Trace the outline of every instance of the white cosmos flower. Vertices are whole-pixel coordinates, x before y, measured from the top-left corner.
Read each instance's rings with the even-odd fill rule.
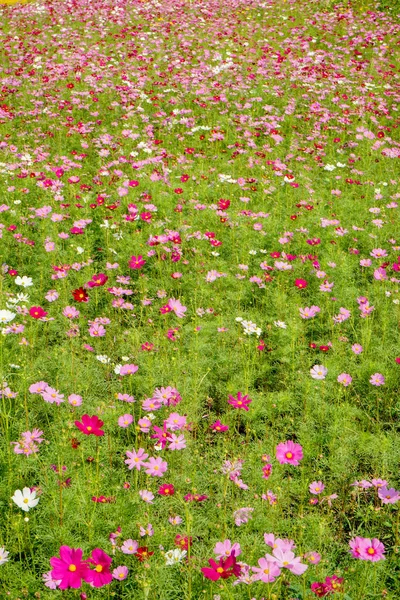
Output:
[[[281,321],[274,321],[274,325],[279,328],[286,329],[287,327],[286,323]]]
[[[18,276],[17,276],[15,280],[15,284],[17,285],[21,285],[23,287],[29,287],[33,285],[33,281],[32,278],[25,276],[22,277]]]
[[[0,566],[6,563],[9,559],[7,558],[9,554],[10,553],[6,551],[5,548],[0,548]]]
[[[327,375],[328,369],[322,365],[315,365],[310,369],[310,373],[312,378],[317,380],[321,380],[325,379],[326,375]]]
[[[20,490],[16,490],[12,499],[18,507],[22,509],[23,511],[27,512],[38,504],[40,498],[36,498],[36,491],[31,492],[30,488],[24,487],[22,491]]]
[[[166,565],[173,565],[179,563],[186,557],[187,553],[187,551],[178,549],[172,549],[174,550],[170,550],[165,553]]]
[[[0,310],[0,323],[5,324],[9,323],[10,322],[15,318],[16,314],[10,311],[10,310],[9,310],[4,309]]]

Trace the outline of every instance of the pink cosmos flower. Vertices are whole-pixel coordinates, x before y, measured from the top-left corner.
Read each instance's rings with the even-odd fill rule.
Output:
[[[176,434],[170,434],[169,441],[168,449],[171,450],[180,450],[186,448],[186,441],[184,436],[182,435],[177,436]]]
[[[381,500],[383,504],[393,504],[399,501],[400,499],[400,491],[398,491],[394,488],[381,487],[378,491],[378,496]]]
[[[350,385],[352,381],[352,377],[348,374],[346,373],[342,373],[337,377],[337,381],[343,385],[345,387],[349,386]]]
[[[162,477],[168,468],[168,464],[165,460],[164,462],[161,457],[154,458],[150,457],[147,464],[144,465],[146,474],[155,477]]]
[[[118,425],[123,428],[127,428],[134,420],[134,418],[132,415],[128,414],[124,414],[123,416],[119,417],[118,421]]]
[[[367,538],[363,538],[360,543],[359,548],[360,556],[358,557],[362,560],[367,560],[372,562],[376,562],[384,559],[385,548],[383,544],[380,540],[376,538],[372,539]]]
[[[287,551],[292,550],[295,546],[294,541],[289,539],[285,539],[275,538],[274,534],[270,534],[264,533],[264,542],[269,546],[274,549],[279,548],[283,551]]]
[[[86,581],[96,588],[102,587],[112,582],[112,575],[110,571],[110,567],[112,562],[112,558],[99,548],[97,548],[92,551],[91,556],[87,561],[89,563],[95,565],[95,568],[90,570],[86,575]]]
[[[56,557],[52,557],[50,560],[50,564],[53,568],[50,573],[53,580],[60,580],[59,589],[64,590],[64,589],[73,588],[77,589],[81,587],[82,579],[86,580],[89,570],[86,562],[81,560],[83,553],[81,549],[76,549],[66,546],[60,546],[60,558]]]
[[[299,466],[299,462],[303,457],[303,451],[301,445],[290,440],[283,443],[278,444],[276,448],[276,458],[280,464],[291,464],[295,466]]]
[[[137,255],[139,256],[131,256],[131,258],[128,264],[128,266],[132,269],[141,269],[146,263],[146,262],[141,255]]]
[[[232,544],[230,540],[228,538],[222,542],[217,542],[213,550],[216,555],[217,559],[230,556],[232,552],[236,558],[238,556],[242,553],[239,542]]]
[[[309,490],[311,494],[313,494],[317,495],[322,493],[325,488],[325,485],[320,481],[316,482],[314,482],[309,485]]]
[[[165,422],[167,427],[170,431],[178,431],[185,428],[187,423],[187,421],[186,416],[182,416],[177,413],[171,413],[169,417],[167,418]]]
[[[139,367],[133,364],[126,364],[122,366],[119,372],[119,373],[121,376],[134,374],[135,373],[138,371]]]
[[[210,429],[211,429],[216,432],[220,432],[227,431],[229,430],[229,426],[225,425],[222,424],[220,420],[217,420],[216,422],[211,425],[210,424]]]
[[[57,588],[61,582],[61,580],[57,580],[53,579],[52,575],[50,570],[42,575],[44,584],[47,588],[52,589],[57,589]]]
[[[363,347],[359,344],[355,343],[357,344],[353,344],[351,348],[354,353],[355,354],[357,355],[362,353],[363,351]]]
[[[321,560],[321,555],[317,552],[308,552],[304,554],[304,558],[311,564],[316,565],[318,565]]]
[[[249,397],[248,395],[243,395],[240,391],[239,393],[238,391],[236,399],[233,395],[229,395],[228,400],[228,404],[232,405],[234,408],[243,409],[247,412],[249,410],[249,406],[252,401]]]
[[[128,451],[126,452],[126,456],[129,458],[124,461],[126,465],[127,464],[129,469],[131,470],[135,468],[140,471],[142,466],[146,466],[145,460],[148,458],[148,454],[146,454],[144,448],[138,448],[140,449],[136,452],[133,448],[132,452]]]

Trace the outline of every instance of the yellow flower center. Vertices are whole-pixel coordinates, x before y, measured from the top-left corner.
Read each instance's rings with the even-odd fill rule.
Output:
[[[225,570],[221,567],[218,567],[217,570],[218,573],[223,573],[224,571]]]
[[[374,548],[370,547],[369,549],[368,547],[367,553],[370,555],[374,555],[375,553],[375,552]]]
[[[264,568],[263,573],[268,574],[269,574],[270,570],[269,569],[265,569]]]
[[[101,573],[103,570],[103,566],[101,565],[96,565],[95,570],[96,572]]]
[[[293,458],[293,454],[291,452],[287,452],[286,454],[286,458],[290,459]]]
[[[72,564],[70,566],[69,564],[68,570],[71,572],[75,572],[77,569],[76,565]]]
[[[26,498],[22,501],[26,504],[30,503],[29,502],[29,499],[27,498]]]
[[[88,431],[91,431],[92,429],[91,425],[90,427],[89,425],[87,428]]]

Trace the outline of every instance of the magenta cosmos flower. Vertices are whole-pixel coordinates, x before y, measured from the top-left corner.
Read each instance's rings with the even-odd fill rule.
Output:
[[[79,421],[75,421],[75,425],[79,428],[81,432],[87,435],[104,436],[104,431],[100,429],[104,424],[103,420],[102,422],[95,414],[91,417],[86,414],[82,416],[82,422]]]
[[[60,558],[56,557],[52,557],[50,560],[50,564],[53,568],[50,573],[53,580],[60,580],[59,587],[62,590],[70,588],[80,588],[83,578],[86,582],[86,578],[89,571],[88,567],[85,561],[82,561],[82,549],[76,549],[65,546],[60,546]]]
[[[110,567],[113,559],[102,550],[97,548],[92,551],[91,557],[87,561],[88,563],[93,564],[95,568],[89,570],[86,576],[86,581],[97,588],[102,587],[112,582],[112,575],[110,571]]]
[[[252,401],[248,396],[249,395],[244,395],[240,392],[238,392],[236,397],[229,395],[228,399],[228,403],[234,407],[234,408],[243,409],[247,412],[249,410],[249,406]]]
[[[290,464],[295,466],[299,466],[299,462],[303,457],[303,451],[301,445],[290,440],[283,443],[278,444],[276,448],[276,458],[280,464]]]

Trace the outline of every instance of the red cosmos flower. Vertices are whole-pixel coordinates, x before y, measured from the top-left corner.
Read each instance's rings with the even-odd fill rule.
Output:
[[[89,297],[87,291],[82,287],[79,288],[72,291],[72,295],[75,301],[80,302],[87,302],[89,301]]]
[[[189,502],[200,502],[204,501],[208,499],[208,496],[204,495],[195,494],[189,493],[184,497],[184,501]]]
[[[149,342],[145,342],[145,343],[141,345],[142,352],[143,351],[150,351],[154,350],[154,344],[153,344]]]
[[[205,577],[213,581],[217,581],[221,578],[226,579],[234,575],[237,577],[240,575],[241,569],[240,565],[237,564],[235,555],[233,550],[229,557],[225,558],[220,558],[218,564],[213,559],[209,559],[209,563],[210,567],[205,567],[201,569],[202,572]]]
[[[48,313],[44,311],[41,307],[35,306],[34,306],[30,308],[29,312],[30,316],[36,319],[39,319],[44,317],[47,316]]]
[[[78,421],[75,421],[75,425],[86,435],[90,435],[92,434],[96,436],[104,436],[104,431],[100,429],[104,424],[103,420],[102,422],[95,414],[91,417],[86,414],[82,416],[82,422]]]
[[[244,395],[240,392],[237,393],[237,398],[231,395],[229,395],[228,399],[228,403],[234,407],[234,408],[243,409],[246,411],[250,410],[249,409],[249,404],[253,401],[247,396],[249,395]]]
[[[259,343],[258,347],[257,345],[257,350],[262,351],[264,351],[266,347],[266,345],[264,341],[262,340],[260,340]]]
[[[319,350],[323,352],[328,352],[330,348],[330,347],[325,345],[321,345],[320,347],[319,345]]]
[[[189,180],[189,175],[185,174],[183,174],[180,179],[183,183]]]
[[[137,255],[139,256],[131,256],[131,258],[128,264],[128,266],[132,269],[141,269],[146,263],[146,262],[141,255]]]
[[[9,275],[13,277],[18,275],[18,271],[14,269],[10,269],[8,272]]]
[[[152,213],[150,212],[144,212],[140,214],[140,218],[144,221],[147,222],[151,222],[152,217]]]
[[[400,364],[400,357],[396,357],[395,360],[396,363],[399,364]]]
[[[169,304],[163,305],[160,309],[161,314],[165,314],[171,312],[172,310],[172,309]]]
[[[91,280],[87,284],[90,288],[103,286],[107,282],[108,278],[109,277],[102,273],[95,275],[93,275]]]
[[[218,206],[220,210],[224,210],[228,209],[231,203],[230,200],[226,199],[220,199],[218,202]]]
[[[165,496],[171,496],[175,494],[175,489],[173,485],[171,484],[163,484],[159,487],[158,492],[159,494]]]
[[[139,547],[135,555],[138,559],[140,562],[144,562],[146,559],[154,554],[154,552],[150,552],[148,549],[148,547]]]
[[[301,289],[305,289],[308,285],[308,283],[306,280],[302,279],[296,279],[294,284],[297,288]]]
[[[70,233],[74,235],[79,235],[84,234],[84,229],[77,227],[73,227],[70,229]]]
[[[179,534],[177,534],[174,541],[175,545],[182,549],[183,550],[188,550],[189,546],[192,546],[192,537],[183,536]]]
[[[326,585],[322,582],[316,582],[312,584],[311,585],[311,590],[317,597],[322,598],[326,596],[331,591],[329,590],[328,590]]]

